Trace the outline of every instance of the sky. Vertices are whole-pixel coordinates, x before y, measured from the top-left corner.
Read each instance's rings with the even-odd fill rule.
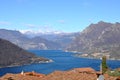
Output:
[[[24,31],[45,32],[52,32],[56,31],[61,32],[78,32],[83,30],[92,23],[96,23],[100,21],[111,22],[111,23],[120,22],[120,0],[0,0],[0,29],[6,29]]]

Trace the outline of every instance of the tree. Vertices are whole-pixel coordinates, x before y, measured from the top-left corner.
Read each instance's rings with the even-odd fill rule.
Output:
[[[102,59],[102,73],[105,73],[108,69],[108,67],[106,61],[106,56],[103,56]]]

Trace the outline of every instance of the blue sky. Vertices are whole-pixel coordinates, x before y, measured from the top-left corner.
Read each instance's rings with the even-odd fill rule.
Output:
[[[47,32],[52,31],[72,32],[76,32],[81,31],[91,24],[92,23],[96,23],[99,21],[112,22],[112,23],[116,22],[120,22],[120,0],[0,0],[0,28],[15,30],[20,30],[27,31],[27,30]]]

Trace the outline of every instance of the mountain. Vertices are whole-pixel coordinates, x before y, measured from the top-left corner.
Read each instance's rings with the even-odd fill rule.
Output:
[[[29,39],[29,38],[26,37],[18,31],[11,30],[1,29],[0,30],[0,38],[7,40],[19,46],[20,47],[25,48],[23,49],[27,49],[28,43],[32,43],[31,42]]]
[[[18,31],[12,30],[0,29],[0,38],[5,39],[15,44],[24,49],[28,49],[26,50],[31,49],[60,49],[61,47],[61,45],[55,42],[50,41],[42,38],[41,37],[37,38],[39,37],[35,38],[30,38],[25,36],[25,35]]]
[[[41,57],[37,57],[33,54],[29,52],[28,52],[25,50],[21,48],[6,40],[0,39],[0,67],[13,66],[27,64],[34,63],[42,61],[45,62],[45,61],[49,61],[50,60]]]
[[[31,39],[34,43],[36,45],[37,43],[37,46],[33,48],[36,49],[46,49],[44,50],[48,49],[52,49],[56,50],[57,49],[61,49],[61,45],[58,43],[51,41],[48,40],[40,37],[35,37]]]
[[[21,32],[28,37],[32,38],[35,37],[39,37],[47,40],[55,43],[59,44],[59,47],[58,50],[59,48],[64,49],[67,45],[68,47],[68,43],[69,45],[74,39],[76,35],[77,37],[78,33],[77,32],[71,33],[57,32],[46,32],[48,33],[39,32],[28,31],[24,32]]]
[[[114,55],[120,55],[117,51],[115,51],[116,50],[120,49],[120,35],[119,37],[120,33],[120,23],[116,22],[117,23],[109,23],[101,21],[96,24],[93,24],[89,25],[86,29],[79,33],[79,34],[75,39],[67,48],[67,50],[72,51],[82,52],[87,53],[108,53],[112,55],[114,54]],[[112,52],[114,51],[114,53]],[[113,57],[115,56],[111,56]]]

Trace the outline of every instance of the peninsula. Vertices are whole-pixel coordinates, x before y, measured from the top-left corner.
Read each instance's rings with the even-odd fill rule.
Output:
[[[7,67],[16,66],[29,64],[34,63],[42,63],[40,62],[44,63],[42,62],[48,62],[46,63],[53,61],[42,57],[37,57],[36,55],[25,50],[10,42],[6,40],[0,39],[0,67]]]

